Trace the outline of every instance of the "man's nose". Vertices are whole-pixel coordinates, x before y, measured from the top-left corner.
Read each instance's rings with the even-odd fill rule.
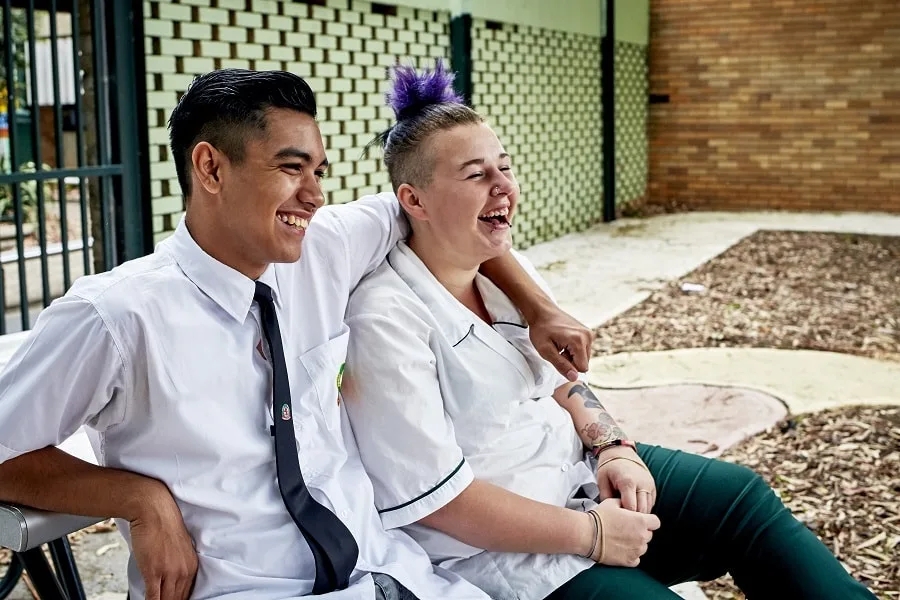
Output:
[[[310,184],[301,186],[300,190],[298,190],[299,201],[303,204],[311,205],[315,209],[321,208],[325,203],[325,198],[320,181],[316,179]]]

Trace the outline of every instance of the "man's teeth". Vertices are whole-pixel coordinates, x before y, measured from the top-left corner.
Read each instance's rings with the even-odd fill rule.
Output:
[[[276,217],[286,224],[291,225],[304,230],[308,227],[309,221],[306,219],[298,217],[292,214],[287,215],[285,214],[278,214]]]

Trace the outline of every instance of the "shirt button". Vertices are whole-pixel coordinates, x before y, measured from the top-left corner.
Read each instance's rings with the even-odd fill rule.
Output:
[[[345,509],[340,511],[340,515],[341,519],[346,521],[350,516],[350,511]]]
[[[569,470],[570,466],[569,464],[564,464],[560,467],[563,472],[567,472]]]
[[[543,426],[543,430],[545,433],[549,433],[553,430],[552,429],[551,425],[548,424],[544,424]]]

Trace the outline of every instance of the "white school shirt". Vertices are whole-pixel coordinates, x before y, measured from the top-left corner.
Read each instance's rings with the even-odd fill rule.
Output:
[[[375,488],[375,502],[386,528],[403,528],[425,548],[434,563],[464,576],[497,599],[541,600],[594,562],[575,555],[545,555],[487,552],[415,523],[449,503],[477,477],[537,501],[584,510],[596,504],[591,500],[573,498],[581,488],[589,499],[599,495],[595,478],[569,414],[551,396],[566,380],[533,349],[524,320],[506,296],[481,274],[475,280],[494,325],[486,324],[448,292],[407,245],[401,241],[379,268],[361,282],[351,297],[346,321],[352,331],[342,392],[363,461]],[[516,256],[546,291],[546,284],[524,257]]]
[[[41,314],[33,331],[0,376],[0,461],[61,442],[86,423],[99,464],[155,477],[170,487],[200,558],[193,598],[277,600],[310,595],[315,576],[314,558],[286,509],[277,485],[272,424],[272,371],[258,347],[262,334],[254,282],[208,255],[195,243],[182,220],[173,236],[162,242],[152,255],[125,263],[109,272],[78,279],[70,291]],[[482,593],[455,575],[433,568],[423,550],[402,532],[385,531],[374,508],[373,489],[365,473],[343,408],[339,406],[336,378],[345,359],[349,331],[342,321],[349,293],[361,277],[379,263],[405,229],[393,194],[384,194],[347,205],[320,209],[310,224],[298,263],[273,265],[259,279],[273,288],[292,394],[293,418],[302,472],[313,497],[337,514],[357,540],[360,552],[350,588],[325,596],[335,600],[372,600],[375,594],[370,572],[389,573],[421,598],[485,599]],[[132,556],[128,569],[131,598],[144,598],[144,584]],[[118,524],[129,543],[127,522]]]

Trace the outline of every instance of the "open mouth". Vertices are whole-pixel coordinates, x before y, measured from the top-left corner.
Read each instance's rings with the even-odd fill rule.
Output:
[[[490,225],[494,228],[507,227],[510,225],[509,214],[509,208],[503,208],[498,210],[492,211],[479,216],[478,219]]]
[[[284,224],[297,230],[304,231],[306,230],[309,224],[309,220],[297,216],[297,215],[286,213],[277,213],[275,217]]]

